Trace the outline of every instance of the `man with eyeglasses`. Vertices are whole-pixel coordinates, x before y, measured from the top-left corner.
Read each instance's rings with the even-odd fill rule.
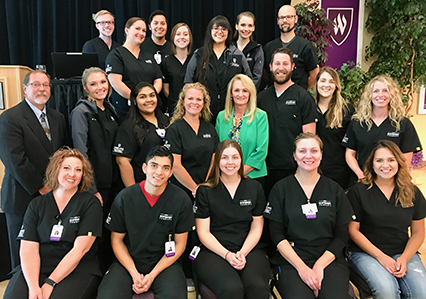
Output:
[[[99,66],[103,69],[105,69],[105,62],[106,58],[111,50],[120,46],[121,45],[112,39],[112,35],[114,31],[115,27],[115,23],[113,14],[106,10],[101,10],[92,16],[95,23],[95,25],[99,32],[99,36],[84,43],[82,51],[84,53],[97,53],[98,55]]]
[[[50,96],[50,79],[45,72],[37,70],[25,74],[23,87],[25,99],[15,106],[3,112],[0,116],[0,158],[6,168],[1,188],[1,209],[5,212],[11,257],[12,269],[20,264],[19,253],[19,243],[16,239],[18,235],[27,206],[33,198],[51,191],[43,183],[44,173],[50,157],[61,146],[70,144],[68,132],[64,116],[55,110],[45,106]]]
[[[265,60],[264,66],[267,76],[267,82],[268,86],[272,85],[273,81],[268,68],[271,61],[271,56],[274,51],[279,48],[289,48],[293,53],[293,58],[295,66],[291,80],[309,91],[314,85],[316,76],[319,72],[318,59],[317,53],[312,43],[305,39],[296,35],[294,30],[298,19],[295,8],[289,5],[283,5],[278,12],[277,23],[281,32],[278,38],[269,42],[264,46]]]

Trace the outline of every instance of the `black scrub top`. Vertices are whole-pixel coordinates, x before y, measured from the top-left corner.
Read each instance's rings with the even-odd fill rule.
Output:
[[[105,69],[106,62],[105,64],[105,62],[107,57],[111,50],[116,49],[114,48],[121,47],[119,43],[113,40],[112,39],[111,48],[108,48],[108,46],[99,36],[84,43],[82,50],[83,53],[97,53],[98,55],[99,67],[103,69]]]
[[[142,170],[142,166],[145,161],[147,153],[154,147],[158,145],[163,145],[164,139],[158,134],[162,132],[158,130],[152,123],[148,123],[149,130],[142,143],[140,144],[133,129],[134,125],[130,119],[125,119],[118,129],[113,148],[113,155],[125,157],[131,159],[131,163],[134,173],[135,182],[140,182],[146,178],[145,174]],[[165,129],[166,124],[159,124],[159,129]]]
[[[421,144],[415,128],[409,119],[404,117],[400,123],[400,130],[398,130],[393,126],[389,117],[388,117],[378,126],[373,122],[371,129],[369,131],[366,124],[361,125],[359,121],[355,120],[351,120],[346,133],[342,141],[342,145],[356,151],[358,155],[358,162],[361,169],[362,169],[369,154],[376,141],[383,140],[390,140],[397,144],[403,153],[416,152],[421,150]]]
[[[166,57],[172,54],[171,44],[168,40],[164,45],[159,45],[154,43],[151,37],[147,37],[140,47],[142,51],[151,55],[159,66],[162,63]]]
[[[348,109],[343,109],[343,117],[341,127],[335,128],[326,127],[327,123],[326,117],[329,111],[322,113],[318,107],[317,110],[317,117],[318,121],[316,127],[316,133],[321,139],[323,143],[323,154],[320,168],[323,175],[334,180],[344,180],[349,181],[351,171],[346,162],[345,155],[346,148],[340,144],[346,132],[354,112],[354,107],[348,103]]]
[[[167,101],[167,106],[169,115],[172,116],[181,91],[184,84],[183,82],[186,71],[187,66],[190,59],[188,56],[183,65],[174,55],[170,55],[165,58],[160,66],[163,73],[164,79],[164,83],[169,83],[169,95]]]
[[[122,75],[122,82],[131,90],[140,82],[144,81],[153,84],[156,79],[162,79],[162,74],[160,68],[153,59],[151,54],[140,51],[138,59],[126,48],[121,46],[111,51],[106,60],[106,68],[105,70],[107,74],[117,74]],[[116,107],[117,113],[120,117],[123,115],[122,108],[126,109],[125,112],[127,112],[129,108],[128,104],[128,100],[123,98],[113,89],[113,92],[111,96],[111,103]]]
[[[233,199],[227,189],[220,180],[218,185],[213,188],[205,186],[200,186],[197,190],[195,209],[195,218],[210,218],[210,231],[223,246],[232,252],[236,252],[240,250],[250,230],[250,227],[254,216],[262,216],[266,201],[262,187],[258,181],[248,178],[242,178]]]
[[[404,208],[399,204],[395,206],[396,198],[396,190],[395,188],[389,200],[385,196],[374,182],[372,188],[362,183],[358,183],[349,189],[348,196],[354,211],[356,218],[352,220],[360,223],[360,232],[374,245],[386,254],[392,256],[403,252],[409,239],[408,230],[413,220],[420,220],[426,217],[426,201],[420,190],[415,186],[414,206],[410,207]],[[349,250],[354,251],[363,251],[352,240],[349,244]]]
[[[165,140],[165,145],[168,146],[172,153],[181,155],[181,161],[182,165],[186,170],[194,181],[195,183],[199,184],[205,181],[212,157],[219,142],[218,136],[216,131],[212,124],[200,119],[200,124],[197,135],[192,128],[183,118],[173,123],[167,128]],[[184,186],[179,183],[175,177],[171,181],[185,190],[187,190]]]
[[[302,133],[302,126],[306,124],[316,122],[316,111],[314,98],[305,90],[295,83],[289,87],[277,98],[276,92],[273,85],[259,93],[258,100],[258,107],[267,112],[268,116],[269,130],[269,142],[268,155],[266,159],[267,167],[273,169],[296,170],[296,164],[293,157],[293,144],[295,139],[298,134]]]
[[[165,242],[167,242],[171,233],[173,241],[174,234],[179,234],[191,231],[194,225],[194,218],[192,210],[192,204],[187,194],[172,184],[168,184],[166,188],[152,208],[142,191],[140,184],[135,184],[122,190],[117,196],[112,204],[111,211],[106,221],[106,227],[113,232],[122,233],[126,233],[124,240],[126,246],[140,273],[146,274],[151,271],[158,262],[165,255]]]
[[[39,243],[39,253],[41,260],[41,272],[48,275],[52,272],[67,253],[73,248],[75,239],[80,236],[90,236],[101,237],[102,231],[102,223],[103,215],[102,208],[98,199],[90,193],[86,192],[81,193],[77,192],[70,200],[64,210],[60,214],[55,200],[52,191],[32,200],[29,205],[25,214],[22,227],[17,238],[19,240],[33,241]],[[96,241],[90,249],[83,257],[74,271],[82,271],[97,275],[101,275],[96,254],[97,250]],[[59,217],[63,226],[63,231],[60,241],[51,241],[50,238],[53,226],[58,224]]]
[[[293,248],[302,260],[311,264],[314,262],[327,250],[333,253],[337,259],[343,259],[343,251],[346,245],[348,238],[348,224],[351,220],[352,212],[351,206],[342,188],[335,182],[328,178],[321,176],[314,189],[310,199],[310,203],[315,203],[317,207],[318,211],[315,219],[307,219],[302,210],[302,205],[307,204],[308,200],[303,190],[295,176],[291,175],[283,179],[276,183],[270,193],[269,200],[264,213],[264,217],[281,225],[283,230],[283,239],[287,239],[290,242],[294,242]],[[289,264],[278,252],[271,261],[275,264]]]
[[[105,109],[103,110],[98,107],[97,106],[97,110],[99,117],[99,119],[102,124],[102,125],[105,130],[107,140],[107,144],[111,147],[108,148],[112,148],[114,143],[116,132],[118,128],[118,124],[115,118],[109,110],[110,109]]]

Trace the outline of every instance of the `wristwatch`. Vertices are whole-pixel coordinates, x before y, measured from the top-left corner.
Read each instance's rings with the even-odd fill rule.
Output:
[[[51,279],[47,277],[44,281],[44,283],[48,284],[48,285],[52,286],[53,289],[57,284],[56,282]]]

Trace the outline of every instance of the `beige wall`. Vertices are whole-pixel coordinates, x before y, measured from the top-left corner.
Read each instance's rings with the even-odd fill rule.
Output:
[[[416,97],[413,105],[411,109],[409,114],[413,116],[410,119],[414,125],[416,129],[422,144],[423,148],[424,161],[426,161],[426,114],[418,114],[419,96],[420,95],[416,94]]]

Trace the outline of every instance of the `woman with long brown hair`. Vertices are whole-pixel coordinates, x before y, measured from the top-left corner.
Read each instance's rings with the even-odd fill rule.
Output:
[[[333,68],[325,66],[321,68],[316,78],[315,84],[313,88],[313,95],[316,102],[317,110],[317,115],[318,121],[316,125],[316,132],[324,144],[324,150],[320,168],[324,176],[328,177],[339,183],[343,189],[347,189],[351,172],[346,162],[345,157],[345,147],[340,144],[346,132],[354,110],[353,106],[345,102],[341,95],[341,85],[338,73]]]
[[[375,299],[426,298],[426,271],[417,252],[422,244],[425,236],[426,201],[419,189],[413,183],[403,153],[394,142],[387,140],[381,140],[375,144],[364,165],[364,178],[349,190],[348,196],[353,208],[355,217],[349,224],[349,233],[352,240],[349,247],[349,261],[356,272],[362,276],[369,286]]]
[[[263,191],[260,183],[244,176],[242,151],[240,146],[236,141],[228,139],[221,142],[217,147],[211,172],[207,181],[201,185],[197,193],[195,211],[197,234],[202,244],[201,249],[194,263],[194,271],[198,276],[199,280],[211,290],[218,299],[237,298],[269,299],[268,279],[269,265],[264,248],[259,242],[262,232],[264,223],[262,214],[266,203]]]

